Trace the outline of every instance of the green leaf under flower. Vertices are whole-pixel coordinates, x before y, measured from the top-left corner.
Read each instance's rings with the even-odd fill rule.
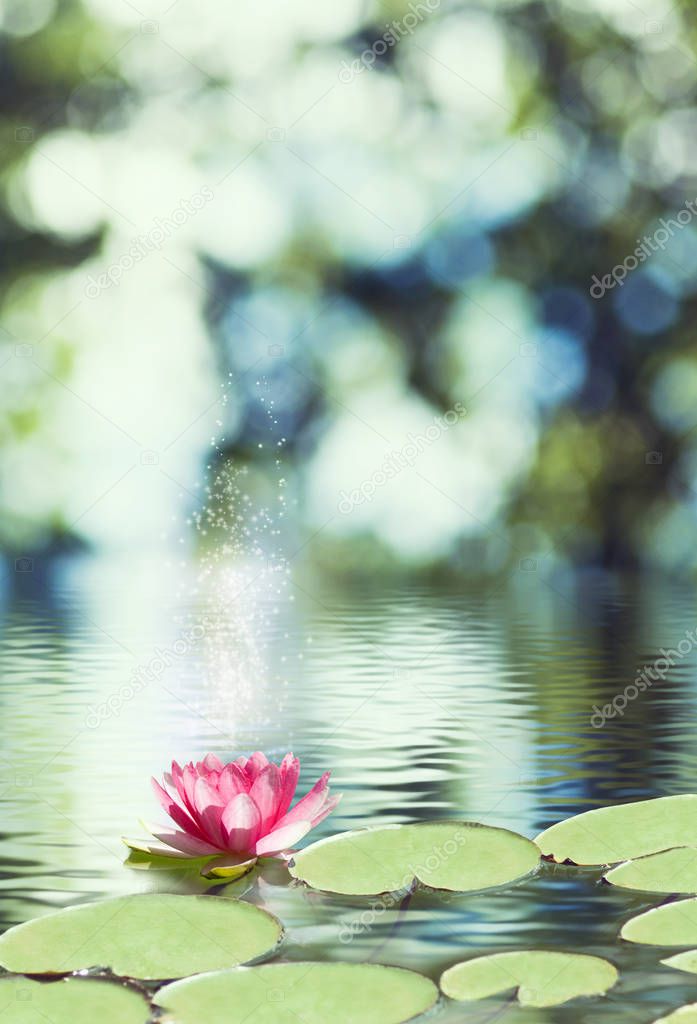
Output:
[[[203,877],[209,879],[219,879],[229,881],[233,881],[242,877],[252,870],[258,862],[256,857],[249,859],[239,858],[232,855],[225,855],[206,862],[201,868],[200,872]]]

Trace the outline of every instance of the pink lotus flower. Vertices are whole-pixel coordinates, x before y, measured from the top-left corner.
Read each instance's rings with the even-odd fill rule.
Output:
[[[324,773],[310,791],[289,810],[299,779],[300,761],[290,753],[286,754],[280,765],[270,763],[262,752],[256,752],[248,759],[243,757],[224,765],[215,755],[209,754],[200,762],[182,767],[173,761],[171,773],[164,773],[165,788],[153,777],[152,782],[158,801],[177,827],[167,824],[146,826],[157,841],[123,840],[130,847],[141,852],[180,858],[198,858],[225,855],[227,863],[251,866],[257,857],[282,856],[333,810],[342,797],[329,795],[329,772]]]

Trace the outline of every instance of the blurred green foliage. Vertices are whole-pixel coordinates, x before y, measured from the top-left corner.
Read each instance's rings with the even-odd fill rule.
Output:
[[[1,1],[0,26],[4,76],[0,115],[3,332],[0,365],[7,402],[0,414],[2,535],[7,549],[49,547],[67,538],[105,545],[159,537],[178,497],[196,508],[196,480],[228,458],[264,477],[280,456],[303,527],[330,564],[444,565],[486,573],[546,562],[693,570],[697,421],[697,353],[691,330],[697,287],[697,226],[687,204],[697,198],[697,53],[691,8],[665,0],[460,3],[349,3],[320,11],[307,0],[297,5],[176,1],[74,0]],[[425,435],[458,402],[467,413]]]

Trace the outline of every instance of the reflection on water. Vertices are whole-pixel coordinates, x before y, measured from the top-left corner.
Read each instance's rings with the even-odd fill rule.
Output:
[[[199,891],[206,886],[189,872],[141,871],[123,867],[122,833],[141,834],[137,819],[157,817],[148,782],[173,756],[184,760],[213,749],[222,757],[258,748],[279,755],[292,748],[302,759],[301,789],[330,767],[335,788],[346,793],[340,808],[320,829],[321,835],[362,824],[458,816],[509,827],[531,836],[563,816],[614,801],[694,791],[697,743],[695,652],[679,658],[667,676],[601,729],[591,726],[592,707],[607,702],[697,624],[692,589],[599,577],[553,581],[525,572],[502,587],[477,590],[440,585],[330,587],[298,577],[289,588],[294,596],[270,610],[263,645],[266,678],[245,681],[220,667],[234,662],[234,627],[230,622],[231,659],[219,657],[226,640],[222,618],[211,635],[181,643],[198,619],[197,603],[172,595],[188,593],[183,569],[135,562],[128,567],[85,561],[47,568],[39,586],[8,596],[3,610],[1,703],[4,727],[0,781],[2,796],[2,927],[77,901],[142,890]],[[624,970],[621,984],[607,1000],[531,1015],[513,1007],[506,1011],[512,1021],[647,1021],[695,996],[690,978],[658,966],[659,952],[619,944],[614,937],[625,918],[657,902],[599,885],[597,872],[546,865],[539,875],[505,891],[474,896],[416,895],[407,911],[378,908],[364,928],[366,901],[289,889],[270,874],[245,894],[279,915],[289,928],[288,958],[378,959],[420,969],[432,975],[474,951],[533,946],[575,949],[608,956]],[[497,1001],[467,1012],[467,1020],[489,1020]],[[451,1007],[440,1019],[462,1021],[465,1011]],[[340,941],[355,921],[363,922],[352,942]]]

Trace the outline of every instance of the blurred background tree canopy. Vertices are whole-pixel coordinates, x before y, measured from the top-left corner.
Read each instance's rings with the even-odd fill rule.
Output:
[[[697,350],[692,329],[697,283],[697,218],[686,204],[697,200],[697,22],[689,5],[663,0],[587,0],[458,2],[224,3],[219,0],[0,0],[2,63],[2,264],[0,544],[11,555],[79,543],[108,548],[159,542],[168,531],[187,539],[182,519],[200,506],[206,483],[228,460],[245,470],[252,493],[281,470],[298,529],[328,566],[352,568],[360,563],[492,573],[550,563],[693,570],[697,463]]]

